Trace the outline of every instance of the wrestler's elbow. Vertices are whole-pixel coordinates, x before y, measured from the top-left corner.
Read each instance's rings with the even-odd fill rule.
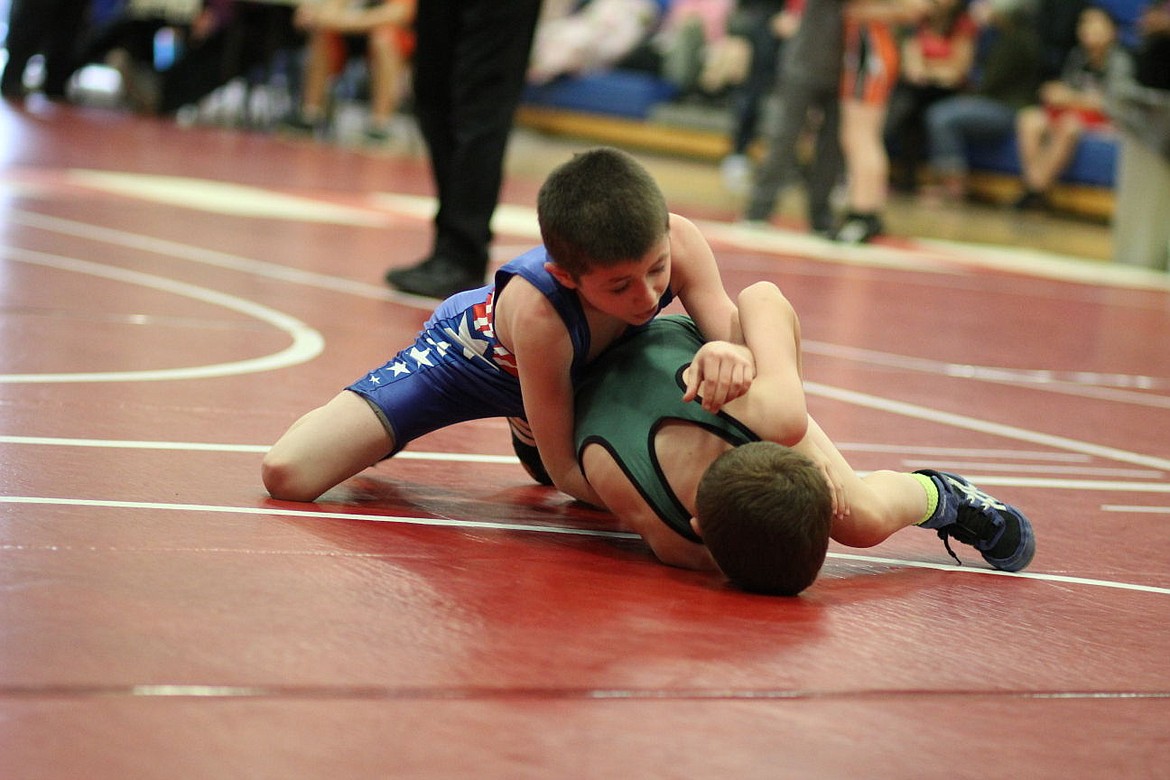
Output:
[[[742,289],[736,299],[740,307],[757,305],[781,310],[791,317],[795,319],[795,311],[791,304],[777,285],[769,281],[757,281]]]
[[[585,477],[582,470],[574,461],[571,468],[566,468],[560,464],[550,464],[548,471],[551,483],[561,492],[581,502],[603,510],[607,506]]]
[[[803,440],[808,433],[809,418],[804,402],[795,402],[773,404],[766,414],[759,415],[759,422],[753,422],[752,428],[762,441],[768,441],[791,447]]]
[[[779,434],[776,440],[777,442],[790,447],[795,445],[805,438],[808,432],[808,414],[802,403],[799,409],[794,409],[791,413],[784,416]]]

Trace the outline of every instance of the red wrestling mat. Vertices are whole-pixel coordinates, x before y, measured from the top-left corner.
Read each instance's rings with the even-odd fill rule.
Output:
[[[269,501],[259,481],[260,454],[291,422],[405,343],[426,315],[425,305],[384,291],[385,267],[413,263],[428,247],[430,206],[426,162],[258,135],[190,129],[108,113],[0,105],[0,280],[0,776],[5,777],[816,777],[1153,777],[1170,765],[1170,348],[1170,286],[1166,278],[1012,251],[902,242],[851,250],[793,235],[703,221],[732,293],[760,278],[776,281],[801,312],[811,410],[858,469],[936,467],[960,472],[1030,513],[1039,540],[1035,562],[1022,576],[993,572],[964,547],[957,567],[932,533],[909,528],[869,551],[833,546],[820,580],[796,600],[747,596],[706,575],[666,569],[606,518],[532,485],[512,457],[502,421],[473,422],[431,436],[310,505]],[[538,181],[508,181],[495,246],[500,261],[533,244],[531,208]]]

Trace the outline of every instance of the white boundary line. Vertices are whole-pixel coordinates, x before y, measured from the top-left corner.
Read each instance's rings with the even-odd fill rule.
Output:
[[[915,470],[929,468],[964,473],[973,473],[992,468],[1008,471],[1016,475],[1025,474],[1072,475],[1083,477],[1108,477],[1120,479],[1156,480],[1165,479],[1166,472],[1158,470],[1133,469],[1098,467],[1089,467],[1082,465],[1064,466],[1049,464],[1033,464],[1015,463],[1011,464],[981,463],[940,459],[927,459],[905,458],[900,461],[905,470]]]
[[[6,444],[120,449],[165,450],[189,452],[216,452],[262,454],[270,449],[270,445],[258,445],[194,442],[184,442],[129,440],[113,440],[47,437],[0,435],[0,444]],[[467,453],[433,452],[406,450],[394,455],[395,459],[516,465],[520,462],[516,456]]]
[[[1057,372],[1048,370],[1016,369],[953,363],[803,339],[801,345],[804,353],[854,362],[890,367],[900,370],[1019,387],[1024,387],[1090,398],[1170,409],[1170,396],[1139,392],[1139,390],[1162,390],[1170,387],[1170,380],[1148,376],[1091,372]]]
[[[219,377],[267,371],[304,363],[318,356],[324,350],[324,339],[318,331],[293,317],[258,303],[203,287],[145,273],[57,255],[16,248],[3,249],[8,258],[15,261],[95,276],[166,292],[220,306],[246,315],[267,323],[288,334],[294,343],[282,351],[261,357],[226,363],[168,369],[128,371],[22,374],[0,374],[0,383],[52,383],[150,381]]]
[[[959,457],[1004,460],[1035,460],[1059,463],[1087,463],[1092,460],[1089,456],[1077,453],[962,448],[844,442],[837,445],[842,451],[884,453],[913,457],[933,456],[943,458]],[[246,445],[200,442],[178,442],[159,440],[127,440],[13,435],[0,435],[0,443],[60,446],[124,448],[133,449],[158,449],[265,452],[269,445]],[[407,450],[394,457],[410,457],[411,450]]]
[[[1170,506],[1119,505],[1102,505],[1101,510],[1106,512],[1121,513],[1162,514],[1166,514],[1170,515]]]
[[[395,292],[382,286],[299,269],[163,239],[32,212],[15,210],[6,215],[11,221],[42,230],[107,243],[266,278],[378,300],[389,300],[416,308],[432,309],[435,301]],[[804,343],[808,353],[897,367],[902,369],[1003,384],[1038,387],[1047,391],[1166,408],[1170,408],[1170,398],[1133,392],[1125,388],[1154,389],[1165,385],[1167,380],[1150,377],[1091,374],[1064,376],[1043,370],[1029,370],[955,364],[809,340]],[[706,221],[702,226],[729,240],[753,251],[792,252],[798,250],[783,241],[760,247],[760,231]],[[531,208],[504,204],[497,209],[498,231],[540,240]],[[433,200],[420,196],[373,193],[372,201],[414,219],[433,212]],[[935,263],[896,263],[926,272],[937,270]],[[1117,279],[1131,282],[1134,269],[1125,268]],[[862,247],[862,252],[887,252],[886,248]],[[834,244],[835,251],[844,253],[847,249]],[[818,254],[818,258],[831,261],[832,257]],[[1076,262],[1077,275],[1084,270]],[[905,256],[908,252],[901,250],[895,254]]]
[[[1010,439],[1161,470],[1170,470],[1170,459],[1140,454],[1119,449],[993,422],[854,391],[806,381],[805,386],[806,393],[820,396],[863,407],[880,410],[912,418],[930,421],[957,428],[995,435]]]
[[[10,504],[166,511],[199,512],[289,517],[309,519],[335,519],[473,530],[524,532],[616,539],[639,539],[639,535],[625,532],[572,528],[560,526],[463,520],[445,518],[410,517],[300,510],[275,507],[237,507],[218,505],[55,498],[20,496],[0,496],[0,504]],[[986,575],[1107,588],[1164,595],[1170,595],[1170,588],[1054,574],[1021,572],[1013,573],[990,569],[955,566],[951,563],[935,563],[843,553],[829,553],[829,557],[845,561],[876,564],[904,568],[921,568],[947,572]]]
[[[271,189],[212,179],[121,171],[73,168],[62,171],[67,184],[165,205],[236,217],[293,220],[300,222],[321,222],[360,227],[388,227],[391,223],[391,215],[384,210],[337,204],[321,198],[290,194]]]
[[[119,449],[162,450],[186,452],[214,452],[262,454],[270,449],[270,445],[235,444],[200,442],[176,442],[153,440],[113,440],[11,435],[0,435],[0,444]],[[1170,493],[1170,483],[1114,480],[1078,479],[1055,477],[1023,477],[1016,475],[984,475],[982,469],[1017,470],[1016,465],[990,464],[970,464],[969,473],[979,473],[978,482],[988,485],[1080,490]],[[514,465],[520,463],[516,456],[405,450],[395,455],[395,459],[427,461]],[[944,448],[933,448],[941,453]]]
[[[20,496],[0,496],[0,504],[39,505],[96,508],[194,512],[367,521],[383,523],[478,530],[524,531],[528,532],[621,539],[640,539],[639,535],[625,532],[592,530],[550,525],[540,525],[440,518],[300,510],[277,507],[239,507],[220,505],[149,502]]]
[[[24,211],[15,210],[5,215],[9,221],[50,232],[77,237],[89,241],[98,241],[126,248],[246,274],[377,300],[390,300],[394,295],[387,287],[299,269],[196,246],[81,222]],[[433,308],[434,300],[427,303]],[[417,296],[408,296],[417,301]]]
[[[877,443],[837,442],[837,448],[844,452],[886,453],[904,457],[958,457],[980,459],[1013,460],[1032,460],[1067,463],[1088,463],[1093,459],[1089,456],[1081,453],[1074,453],[984,448],[946,447]]]
[[[265,453],[271,448],[266,445],[248,445],[216,443],[127,440],[116,440],[6,435],[0,435],[0,444],[7,444],[93,448],[160,450],[250,453]]]

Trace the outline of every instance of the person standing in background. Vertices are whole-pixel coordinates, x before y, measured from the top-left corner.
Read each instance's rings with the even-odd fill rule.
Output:
[[[748,69],[745,79],[735,90],[732,103],[731,151],[720,163],[725,187],[738,194],[746,190],[751,169],[748,153],[750,145],[755,141],[766,97],[772,92],[777,79],[783,43],[794,34],[799,24],[799,10],[795,13],[788,11],[789,6],[803,7],[803,0],[740,0],[728,20],[728,35],[746,42],[750,52]]]
[[[797,169],[797,143],[806,126],[818,117],[814,151],[806,180],[808,218],[812,232],[828,235],[834,225],[830,197],[841,174],[843,163],[839,139],[839,89],[843,50],[843,0],[807,0],[796,31],[784,48],[779,79],[781,114],[776,126],[769,136],[765,155],[754,173],[744,219],[750,222],[765,222],[772,217],[781,190],[788,176]]]
[[[403,292],[442,299],[458,291],[482,285],[488,262],[491,237],[490,222],[499,198],[504,154],[523,87],[541,0],[419,0],[416,15],[416,46],[413,76],[415,112],[428,152],[438,200],[432,250],[422,261],[411,267],[390,269],[386,274],[386,283]]]
[[[929,0],[850,0],[845,11],[845,53],[841,89],[841,142],[846,161],[848,210],[841,225],[834,234],[835,241],[852,244],[863,243],[884,232],[882,215],[887,199],[889,163],[883,136],[887,105],[898,76],[900,55],[897,40],[897,26],[916,24],[929,10]]]
[[[287,128],[303,131],[314,131],[326,120],[330,86],[334,78],[342,72],[350,55],[360,54],[366,58],[370,82],[370,114],[365,136],[372,141],[385,141],[390,137],[392,119],[400,101],[403,75],[413,51],[414,39],[412,29],[415,0],[324,0],[320,2],[304,2],[297,6],[293,23],[308,34],[307,55],[304,71],[304,87],[299,110],[284,123]]]
[[[67,83],[76,68],[78,43],[83,30],[90,0],[12,0],[9,10],[7,39],[5,43],[8,53],[8,59],[0,79],[0,93],[6,99],[19,99],[25,96],[24,73],[30,59],[38,53],[44,57],[44,81],[42,87],[44,94],[55,99],[64,98]]]

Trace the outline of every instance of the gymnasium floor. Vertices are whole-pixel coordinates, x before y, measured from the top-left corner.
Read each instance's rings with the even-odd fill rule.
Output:
[[[1029,512],[1039,538],[1035,563],[1020,576],[993,572],[965,547],[957,567],[932,533],[909,528],[873,550],[833,547],[820,579],[797,600],[746,596],[713,577],[665,568],[606,518],[531,484],[511,456],[505,425],[492,419],[439,432],[309,505],[268,500],[257,475],[262,452],[293,420],[405,344],[427,314],[426,305],[383,289],[385,268],[412,263],[429,248],[430,180],[418,153],[367,152],[266,135],[206,129],[30,101],[24,109],[0,103],[0,778],[289,778],[293,777],[660,778],[1170,777],[1170,278],[1031,250],[905,239],[851,250],[786,232],[736,227],[732,211],[670,196],[710,237],[731,293],[760,278],[778,282],[802,314],[811,410],[858,469],[938,467],[958,471]],[[533,205],[540,167],[527,148],[506,182],[495,250],[500,262],[535,243]]]

